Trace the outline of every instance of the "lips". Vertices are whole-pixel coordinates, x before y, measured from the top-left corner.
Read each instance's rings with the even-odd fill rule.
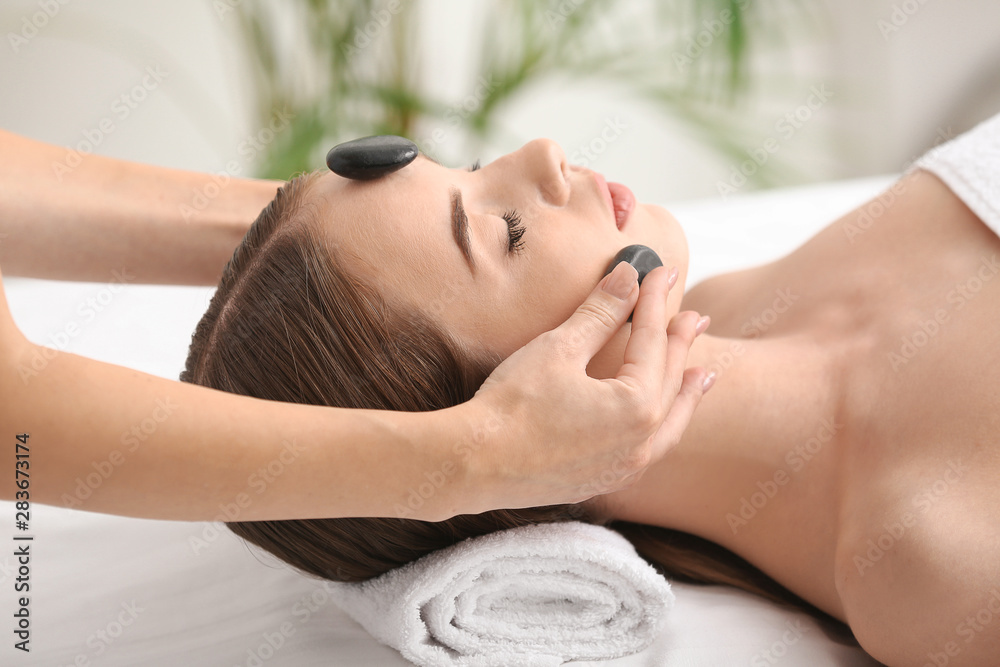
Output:
[[[594,176],[601,193],[614,215],[616,225],[619,230],[623,229],[636,203],[634,195],[629,188],[619,183],[612,182],[608,183],[601,174],[594,172]]]
[[[613,203],[613,209],[615,214],[616,224],[619,230],[623,229],[635,206],[636,202],[635,197],[631,190],[626,186],[622,184],[614,182],[607,183]]]

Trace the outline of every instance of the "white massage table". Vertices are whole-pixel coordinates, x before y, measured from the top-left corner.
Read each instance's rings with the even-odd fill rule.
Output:
[[[137,520],[33,504],[31,580],[31,653],[13,649],[16,563],[13,554],[14,504],[0,501],[0,637],[0,665],[93,666],[289,666],[324,665],[404,666],[410,664],[392,649],[380,645],[333,604],[320,582],[298,575],[266,553],[252,551],[220,524]],[[176,379],[182,367],[191,332],[207,305],[212,289],[149,286],[78,284],[7,278],[8,301],[19,326],[33,342],[52,344],[50,336],[78,323],[80,332],[69,338],[68,351]],[[731,588],[673,584],[677,599],[665,631],[651,647],[639,654],[603,663],[569,663],[614,667],[763,665],[853,666],[878,665],[847,639],[805,615],[790,612]],[[691,250],[690,286],[709,275],[764,263],[789,252],[829,222],[883,190],[893,179],[882,177],[667,205],[685,227]]]

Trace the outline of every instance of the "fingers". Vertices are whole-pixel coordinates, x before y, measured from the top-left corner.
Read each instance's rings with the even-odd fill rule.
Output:
[[[706,373],[701,367],[687,369],[684,373],[679,392],[675,395],[666,418],[654,437],[653,442],[652,460],[657,460],[676,445],[689,425],[692,417],[705,392],[711,387],[711,382],[705,383]]]
[[[703,395],[711,386],[711,382],[706,383],[709,374],[701,367],[685,369],[690,348],[696,338],[707,329],[710,319],[692,311],[680,312],[666,324],[667,271],[658,269],[648,275],[644,281],[633,319],[631,335],[625,351],[625,364],[617,377],[631,377],[643,387],[662,386],[661,399],[663,420],[652,440],[651,461],[656,461],[678,443]]]
[[[637,298],[641,298],[637,284],[638,272],[626,262],[620,262],[611,273],[604,278],[586,300],[567,321],[555,329],[554,333],[568,342],[569,346],[564,352],[579,360],[584,368],[597,353],[623,326],[631,313]]]
[[[669,402],[679,391],[690,348],[698,334],[697,325],[701,321],[698,313],[694,311],[683,311],[671,319],[666,331],[667,336],[666,353],[666,375],[664,379],[664,386],[665,399]]]
[[[664,267],[660,267],[647,274],[643,282],[633,316],[631,331],[624,353],[623,364],[616,378],[624,381],[631,380],[640,387],[662,387],[667,360],[666,307],[666,296],[669,289],[669,271]]]

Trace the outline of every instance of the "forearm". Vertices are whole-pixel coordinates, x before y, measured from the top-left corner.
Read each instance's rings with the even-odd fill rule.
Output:
[[[199,284],[216,285],[226,262],[258,213],[273,197],[279,182],[233,178],[224,181],[212,175],[157,167],[90,155],[82,156],[79,162],[68,160],[69,150],[0,131],[0,241],[0,262],[6,274],[56,279],[104,282],[119,278],[138,283]]]
[[[26,343],[17,348],[12,364],[3,365],[1,419],[11,465],[14,461],[13,440],[16,433],[29,433],[31,499],[42,503],[131,516],[183,520],[252,520],[360,516],[398,516],[402,507],[411,518],[438,519],[448,514],[464,480],[460,462],[446,451],[465,421],[460,408],[434,413],[399,413],[347,410],[258,400],[173,381]],[[427,480],[425,472],[449,469],[447,486],[423,493],[418,504],[407,498]],[[11,479],[2,484],[1,498],[13,498],[15,486]]]

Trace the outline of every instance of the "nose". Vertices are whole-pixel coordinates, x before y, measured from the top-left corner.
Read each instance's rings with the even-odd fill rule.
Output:
[[[529,176],[536,185],[544,201],[553,206],[564,206],[569,202],[570,188],[566,175],[568,165],[565,154],[558,143],[550,139],[536,139],[522,147],[523,157]]]

